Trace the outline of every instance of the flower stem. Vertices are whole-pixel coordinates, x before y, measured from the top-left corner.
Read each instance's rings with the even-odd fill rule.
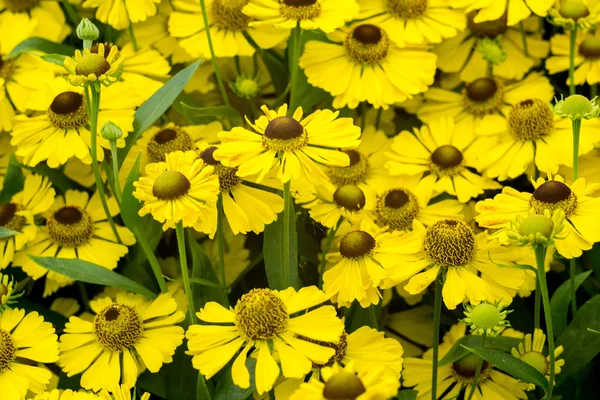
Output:
[[[91,312],[92,310],[89,304],[89,298],[84,283],[80,281],[77,282],[77,283],[85,310]]]
[[[68,0],[61,0],[61,2],[64,8],[68,18],[75,28],[76,27],[77,27],[80,21],[80,19],[77,14],[72,4],[70,4]]]
[[[467,400],[471,400],[474,394],[477,387],[477,386],[484,360],[481,358],[479,358],[475,374]],[[482,339],[481,346],[482,349],[485,349],[486,344],[486,340],[487,334],[485,330],[482,335]]]
[[[101,202],[103,208],[112,231],[119,244],[123,244],[117,230],[108,206],[103,184],[99,169],[97,157],[97,126],[100,101],[100,86],[94,87],[93,84],[85,83],[85,88],[84,86],[87,107],[90,123],[90,140],[92,164],[92,169],[94,174],[96,186]]]
[[[140,240],[137,230],[134,233],[138,239],[137,242],[146,256],[151,267],[153,274],[154,274],[162,294],[163,293],[168,293],[168,288],[166,282],[156,256],[153,251],[150,247],[148,243],[147,239]]]
[[[176,233],[180,263],[184,288],[188,301],[188,310],[190,318],[190,322],[193,324],[197,322],[196,319],[194,301],[190,283],[186,252],[184,230],[182,221],[179,221],[176,225]]]
[[[138,52],[138,47],[134,32],[133,24],[129,16],[129,12],[127,8],[127,5],[125,0],[123,0],[124,5],[127,16],[127,18],[129,22],[128,31],[133,48],[134,52]]]
[[[549,387],[546,399],[551,399],[554,385],[555,375],[555,347],[551,311],[550,302],[546,280],[546,274],[544,264],[546,252],[546,248],[539,245],[534,247],[536,256],[537,270],[537,276],[542,297],[545,318],[549,352]]]
[[[284,184],[283,196],[284,203],[283,220],[282,235],[283,255],[282,272],[283,288],[286,288],[290,286],[290,245],[291,240],[290,235],[291,215],[294,211],[289,208],[294,206],[291,197],[291,182],[289,181]]]
[[[541,304],[541,295],[539,283],[539,280],[536,279],[535,299],[534,312],[534,328],[536,329],[540,328],[540,324]]]
[[[297,83],[299,72],[299,62],[301,47],[301,36],[302,32],[298,20],[297,26],[293,29],[292,33],[293,41],[292,40],[293,46],[291,50],[291,56],[289,60],[290,64],[290,83],[291,91],[290,102],[290,106],[288,110],[288,114],[292,115],[297,107],[297,99],[298,95],[297,90]]]
[[[435,280],[434,310],[434,321],[433,325],[434,329],[433,334],[433,348],[432,371],[432,400],[437,400],[437,379],[438,375],[439,347],[440,322],[441,316],[442,290],[442,284],[441,280],[442,276],[442,269],[440,266],[438,274]]]
[[[114,189],[115,195],[119,204],[121,203],[122,198],[122,194],[121,187],[118,174],[118,152],[117,147],[116,140],[109,140],[110,145],[112,164],[112,168],[114,183]]]
[[[526,33],[524,24],[524,20],[519,23],[519,28],[522,40],[523,46],[523,50],[526,57],[529,58],[528,46],[527,41]]]
[[[571,301],[571,305],[572,317],[576,317],[575,316],[577,312],[576,291],[575,279],[576,271],[576,259],[574,258],[570,260],[570,266],[569,270],[570,278],[570,287]]]
[[[217,238],[218,262],[219,267],[221,288],[222,288],[224,295],[224,299],[228,302],[228,297],[225,266],[225,242],[223,228],[223,205],[222,194],[218,197],[217,208],[217,230],[216,234]]]
[[[217,81],[218,86],[225,105],[231,106],[225,87],[223,77],[220,70],[216,59],[213,45],[210,31],[208,18],[205,4],[205,0],[200,0],[200,4],[202,12],[204,25],[208,43],[211,56],[211,60]]]
[[[206,380],[201,372],[198,372],[198,376],[196,390],[196,400],[210,400],[213,398],[212,397],[208,388]]]
[[[332,227],[329,231],[325,241],[322,254],[322,258],[320,263],[319,274],[319,287],[321,290],[323,283],[323,275],[325,271],[326,265],[326,256],[329,251],[335,234],[339,228],[343,221],[343,216],[338,221],[335,227]]]
[[[575,119],[572,121],[573,141],[573,183],[578,177],[578,169],[579,145],[580,135],[581,119]]]
[[[569,59],[569,92],[571,96],[576,93],[575,89],[574,76],[574,66],[575,50],[577,35],[577,29],[578,28],[574,27],[571,29],[570,36]]]

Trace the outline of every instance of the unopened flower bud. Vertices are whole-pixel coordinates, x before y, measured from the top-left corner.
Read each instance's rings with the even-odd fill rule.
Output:
[[[235,84],[231,85],[234,92],[240,97],[248,99],[256,97],[259,94],[260,90],[258,79],[256,78],[241,75],[236,78]]]
[[[122,131],[117,125],[110,121],[107,121],[101,129],[101,134],[104,139],[111,140],[117,140],[123,137],[123,133]]]
[[[93,41],[99,37],[99,31],[97,27],[87,18],[83,18],[77,27],[76,31],[78,38],[84,41],[84,48],[90,49]]]
[[[499,41],[495,39],[484,38],[479,41],[478,50],[486,61],[493,65],[500,65],[505,61],[507,57],[507,53],[503,49]]]
[[[556,102],[556,104],[553,109],[555,114],[562,118],[568,118],[574,120],[589,119],[598,117],[600,113],[600,108],[596,103],[596,97],[590,100],[584,96],[575,94]]]

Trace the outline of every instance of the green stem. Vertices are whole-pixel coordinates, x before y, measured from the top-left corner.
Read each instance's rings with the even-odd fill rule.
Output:
[[[121,187],[119,178],[118,173],[118,153],[116,140],[109,140],[110,145],[112,164],[112,168],[114,183],[114,189],[115,195],[119,204],[121,203],[122,195]]]
[[[467,400],[471,400],[476,390],[478,382],[482,368],[484,359],[480,358],[479,359],[475,374]],[[481,346],[482,349],[485,349],[486,343],[485,344],[486,340],[487,334],[485,330],[482,335],[482,339]]]
[[[433,334],[433,348],[432,371],[432,400],[437,400],[437,379],[438,375],[439,347],[440,322],[441,316],[442,294],[442,284],[441,280],[442,276],[442,269],[440,266],[438,274],[435,280],[434,310],[434,321],[433,325],[434,329]]]
[[[487,70],[488,74],[489,77],[493,78],[494,74],[493,72],[494,66],[491,62],[488,62]]]
[[[590,87],[590,98],[592,99],[597,97],[598,93],[598,84],[591,84]]]
[[[379,330],[379,318],[377,317],[377,313],[376,311],[377,305],[372,305],[368,307],[369,309],[369,316],[371,328],[373,328]]]
[[[570,266],[569,270],[570,276],[570,287],[571,301],[571,305],[572,317],[576,317],[575,316],[577,312],[576,291],[575,279],[576,273],[576,259],[574,258],[570,260]]]
[[[534,161],[533,165],[534,169],[534,180],[538,181],[536,180],[539,178],[540,174],[537,164],[536,165],[535,160],[537,153],[537,146],[535,141],[532,141],[534,152]]]
[[[299,72],[299,62],[301,47],[301,37],[302,31],[300,27],[298,22],[296,27],[292,30],[293,40],[293,44],[294,46],[291,51],[291,55],[290,64],[291,68],[290,75],[290,85],[291,89],[290,104],[288,111],[288,115],[292,115],[297,107],[297,83]]]
[[[204,25],[210,52],[211,56],[211,60],[217,81],[218,86],[225,105],[229,106],[231,105],[226,91],[224,81],[216,59],[213,45],[209,27],[209,23],[205,4],[205,0],[200,0],[200,4],[202,12]]]
[[[380,107],[377,112],[376,120],[375,125],[376,130],[378,130],[380,125],[382,113],[383,109]]]
[[[193,324],[197,322],[196,319],[195,309],[192,291],[189,276],[189,271],[188,269],[185,242],[184,230],[182,221],[179,221],[176,225],[176,232],[178,248],[179,255],[183,282],[185,291],[188,301],[188,310],[190,318],[190,322]]]
[[[293,214],[293,209],[290,214],[290,207],[293,207],[293,203],[291,197],[291,182],[289,181],[284,184],[283,198],[284,202],[282,235],[283,253],[283,265],[281,266],[282,270],[283,288],[286,288],[290,286],[290,270],[291,266],[289,265],[290,261],[290,240],[291,242],[290,234],[291,214]]]
[[[574,76],[574,66],[575,50],[577,35],[577,29],[575,26],[572,30],[571,28],[570,37],[569,60],[569,92],[571,96],[576,93],[575,89]]]
[[[155,254],[154,253],[145,237],[141,240],[138,238],[143,234],[139,234],[136,229],[134,233],[137,239],[138,237],[137,243],[141,246],[142,250],[147,258],[161,291],[161,293],[168,293],[168,288],[159,263]]]
[[[343,216],[338,221],[335,227],[332,227],[329,231],[324,243],[323,254],[320,265],[319,272],[319,288],[322,288],[323,282],[323,275],[325,271],[326,265],[326,256],[331,246],[335,234],[339,228],[343,221]]]
[[[579,143],[580,135],[581,119],[575,119],[572,121],[573,141],[573,183],[578,177],[578,171]]]
[[[84,283],[78,280],[77,284],[81,295],[85,310],[91,312],[92,310],[89,304],[89,298]]]
[[[525,56],[528,58],[529,58],[529,56],[527,40],[524,24],[524,23],[522,20],[519,24],[519,28],[523,44],[523,48]]]
[[[546,399],[551,399],[555,378],[555,347],[553,330],[551,310],[546,278],[546,274],[544,265],[546,252],[546,248],[540,245],[535,247],[535,251],[537,267],[537,273],[543,304],[548,342],[549,356],[549,387]]]
[[[217,238],[218,262],[219,269],[220,275],[221,287],[224,294],[224,299],[228,299],[228,294],[227,290],[228,286],[226,281],[225,260],[225,243],[223,227],[223,205],[222,194],[218,197],[217,208],[217,230],[216,234]]]
[[[361,109],[361,130],[362,132],[365,128],[366,124],[367,104],[366,102],[362,102],[360,107]]]
[[[80,22],[80,20],[72,4],[70,4],[68,0],[61,0],[61,2],[69,20],[74,27],[77,27]]]
[[[209,390],[207,386],[207,383],[202,373],[198,371],[198,376],[196,390],[196,400],[210,400],[213,398],[212,397]]]
[[[103,184],[99,169],[97,157],[97,127],[100,99],[100,86],[94,87],[93,84],[85,83],[86,104],[90,121],[90,140],[92,164],[92,169],[94,174],[96,186],[101,202],[103,208],[108,220],[109,224],[114,235],[119,244],[123,244],[117,230],[108,206]]]
[[[127,5],[125,0],[123,0],[124,5],[127,16],[127,18],[129,22],[128,31],[130,38],[134,51],[134,52],[138,52],[138,47],[134,32],[133,24],[129,16],[129,12],[127,8]]]
[[[536,279],[535,299],[534,312],[534,328],[536,329],[540,328],[541,303],[541,295],[539,283],[539,280]]]

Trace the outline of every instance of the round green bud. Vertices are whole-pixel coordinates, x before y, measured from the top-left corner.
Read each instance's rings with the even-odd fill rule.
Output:
[[[340,252],[343,257],[348,258],[359,258],[365,256],[375,248],[376,242],[374,238],[368,233],[364,231],[359,230],[353,231],[345,235],[340,242]]]
[[[522,355],[519,359],[533,367],[537,370],[544,375],[548,373],[549,369],[549,364],[544,355],[536,351],[530,351]]]
[[[478,50],[482,55],[484,59],[493,65],[497,65],[501,64],[505,61],[507,57],[507,53],[503,49],[500,44],[498,40],[485,38],[480,40]]]
[[[84,40],[88,40],[92,41],[95,40],[99,37],[99,31],[97,27],[87,18],[83,18],[77,27],[76,32],[79,39]]]
[[[580,2],[570,1],[566,1],[561,5],[559,9],[559,13],[562,17],[572,19],[576,21],[589,15],[589,10],[585,5]]]
[[[104,139],[111,140],[115,140],[119,139],[123,137],[123,133],[121,129],[115,124],[111,121],[106,122],[101,129],[101,134]]]
[[[257,96],[260,90],[259,83],[255,79],[239,76],[236,80],[235,85],[235,89],[237,93],[240,97],[247,98],[252,98]]]
[[[154,196],[161,200],[172,200],[177,198],[186,194],[191,186],[190,182],[185,175],[177,171],[165,171],[157,177],[154,183],[152,191]]]
[[[562,102],[561,109],[562,112],[570,116],[584,115],[584,114],[592,112],[593,108],[592,102],[584,96],[575,94],[568,97]]]
[[[554,223],[552,219],[544,215],[530,215],[519,225],[519,234],[526,236],[539,233],[544,237],[548,239],[551,237],[554,227]]]
[[[482,303],[474,307],[473,307],[470,313],[470,318],[473,325],[485,331],[493,329],[499,325],[503,319],[500,310],[495,305],[484,303]]]
[[[365,195],[362,190],[358,187],[354,185],[345,185],[340,187],[334,192],[333,197],[336,204],[350,211],[358,211],[364,208],[366,201]]]

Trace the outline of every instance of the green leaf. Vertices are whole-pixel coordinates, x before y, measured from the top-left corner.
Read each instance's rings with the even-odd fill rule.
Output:
[[[561,374],[557,376],[558,384],[564,382],[566,378],[576,373],[582,368],[588,365],[596,356],[600,351],[600,335],[590,331],[589,329],[596,330],[600,330],[600,295],[596,295],[585,303],[579,310],[571,323],[565,330],[559,338],[556,345],[562,345],[564,349],[562,357],[565,361]]]
[[[407,389],[405,390],[400,391],[396,397],[397,400],[416,400],[419,391]]]
[[[540,387],[546,392],[548,392],[549,384],[544,375],[530,365],[520,360],[509,354],[495,350],[467,347],[463,346],[465,349],[489,362],[498,369],[507,373],[513,377]]]
[[[64,61],[66,57],[64,55],[58,54],[46,54],[48,55],[44,55],[38,56],[41,58],[46,61],[60,66],[64,66]]]
[[[490,252],[488,252],[488,259],[495,265],[502,268],[511,268],[516,269],[529,270],[537,274],[537,269],[531,266],[522,264],[509,265],[499,264],[492,260]]]
[[[141,389],[146,392],[153,394],[159,398],[163,399],[167,398],[167,383],[166,374],[163,369],[157,373],[151,373],[146,370],[137,380],[136,386],[139,392],[140,388]],[[165,365],[166,368],[169,364]]]
[[[200,243],[195,239],[191,230],[187,230],[187,240],[192,259],[192,277],[190,278],[195,305],[198,309],[204,306],[207,301],[215,301],[221,304],[226,304],[227,300],[219,283],[219,281],[214,269],[213,269],[211,261],[204,251]],[[212,285],[200,285],[199,281],[210,282]],[[197,285],[203,286],[205,287],[197,287]]]
[[[47,269],[61,274],[82,282],[112,287],[117,287],[125,290],[143,295],[149,298],[156,298],[155,294],[140,284],[113,271],[107,269],[99,265],[78,259],[69,259],[50,257],[39,257],[28,255],[32,260],[41,266]]]
[[[144,131],[154,124],[171,105],[182,91],[197,69],[203,59],[201,59],[182,70],[170,79],[137,110],[134,115],[134,131],[126,137],[126,146],[118,151],[119,168],[121,166],[127,155],[133,145]]]
[[[10,237],[15,235],[20,234],[20,232],[14,231],[0,226],[0,239],[7,238],[5,237]]]
[[[571,299],[571,291],[570,280],[567,280],[555,291],[550,302],[552,311],[552,319],[555,337],[559,337],[567,327],[567,316]],[[575,275],[575,291],[583,283],[592,272],[592,270]]]
[[[482,341],[482,337],[478,335],[465,335],[455,342],[453,346],[439,362],[440,367],[441,366],[452,363],[468,355],[469,351],[462,346],[477,348],[481,348]],[[513,347],[517,347],[522,340],[517,338],[498,336],[494,337],[486,337],[486,349],[494,349],[509,352]]]
[[[246,389],[241,388],[234,383],[232,378],[231,369],[232,363],[220,373],[220,376],[213,400],[244,400],[251,396],[256,390],[254,373],[255,375],[256,360],[252,358],[248,358],[246,361],[246,367],[248,368],[250,375],[250,387]]]
[[[193,277],[189,279],[191,283],[200,284],[198,285],[204,286],[213,287],[221,289],[221,285],[217,283],[210,281],[206,279],[198,278],[193,278]]]
[[[48,54],[71,56],[75,53],[75,48],[65,44],[61,44],[37,37],[33,37],[26,39],[13,48],[13,49],[8,55],[8,57],[18,56],[22,51],[39,51]]]
[[[238,110],[232,107],[228,106],[203,107],[199,108],[190,106],[184,103],[181,104],[184,115],[190,118],[203,117],[215,117],[220,118],[227,119],[231,121],[233,125],[242,125],[242,118]]]
[[[194,399],[192,394],[196,392],[196,388],[197,370],[194,369],[192,365],[192,358],[185,354],[186,347],[180,345],[175,352],[172,363],[165,365],[167,389],[167,400]]]
[[[0,194],[0,204],[8,203],[14,195],[23,190],[24,184],[25,179],[19,163],[17,162],[14,154],[12,154],[10,158],[9,164],[7,170],[4,180],[4,186]]]
[[[121,217],[126,226],[133,232],[140,229],[141,219],[139,215],[139,211],[141,208],[140,202],[132,195],[135,190],[134,184],[139,178],[141,152],[137,157],[124,185],[122,196]]]

